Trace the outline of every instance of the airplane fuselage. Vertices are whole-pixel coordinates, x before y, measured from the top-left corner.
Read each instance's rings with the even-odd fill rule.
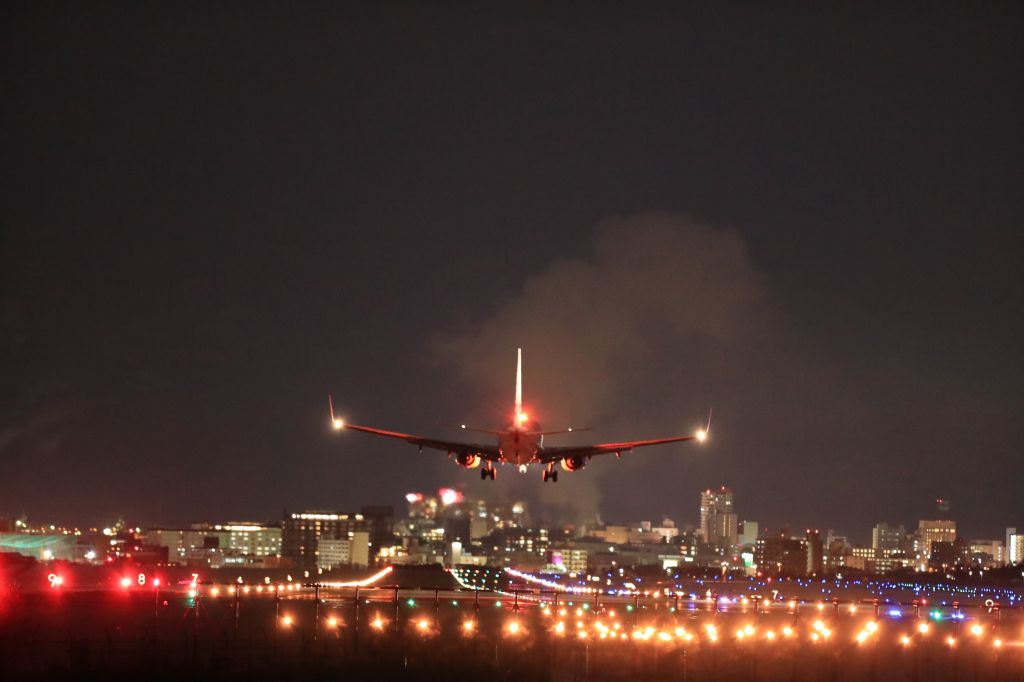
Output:
[[[498,438],[498,448],[504,460],[514,465],[524,465],[535,461],[541,448],[540,436],[511,426],[509,429],[501,433]]]

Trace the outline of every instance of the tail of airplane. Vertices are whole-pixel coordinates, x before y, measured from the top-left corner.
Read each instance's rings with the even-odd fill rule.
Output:
[[[514,408],[517,421],[522,413],[522,355],[521,348],[517,348],[517,366],[516,383],[515,404]]]

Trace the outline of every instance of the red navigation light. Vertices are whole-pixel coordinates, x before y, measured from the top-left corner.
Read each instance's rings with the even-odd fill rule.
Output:
[[[460,502],[462,501],[463,497],[462,493],[456,490],[449,488],[442,488],[437,491],[443,505],[448,505]]]

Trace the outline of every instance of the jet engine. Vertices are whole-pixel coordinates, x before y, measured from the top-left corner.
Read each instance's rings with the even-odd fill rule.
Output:
[[[481,461],[481,457],[475,454],[462,452],[456,455],[455,460],[458,465],[468,469],[473,469],[480,465]]]
[[[574,456],[567,457],[562,460],[562,467],[567,471],[577,471],[583,469],[587,463],[587,459],[581,455],[572,455]]]

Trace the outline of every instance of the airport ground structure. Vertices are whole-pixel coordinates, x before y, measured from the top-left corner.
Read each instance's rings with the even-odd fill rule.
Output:
[[[456,679],[623,680],[627,679],[682,680],[782,679],[793,680],[939,680],[1020,679],[1024,672],[1024,609],[1009,604],[1007,591],[968,594],[941,587],[852,582],[725,580],[661,580],[613,591],[563,583],[560,579],[508,569],[377,568],[351,580],[326,582],[217,580],[161,570],[118,577],[115,569],[102,587],[50,574],[45,589],[7,589],[0,604],[0,671],[5,679],[143,673],[147,678],[216,677],[227,679],[307,678],[343,675],[359,679]]]

